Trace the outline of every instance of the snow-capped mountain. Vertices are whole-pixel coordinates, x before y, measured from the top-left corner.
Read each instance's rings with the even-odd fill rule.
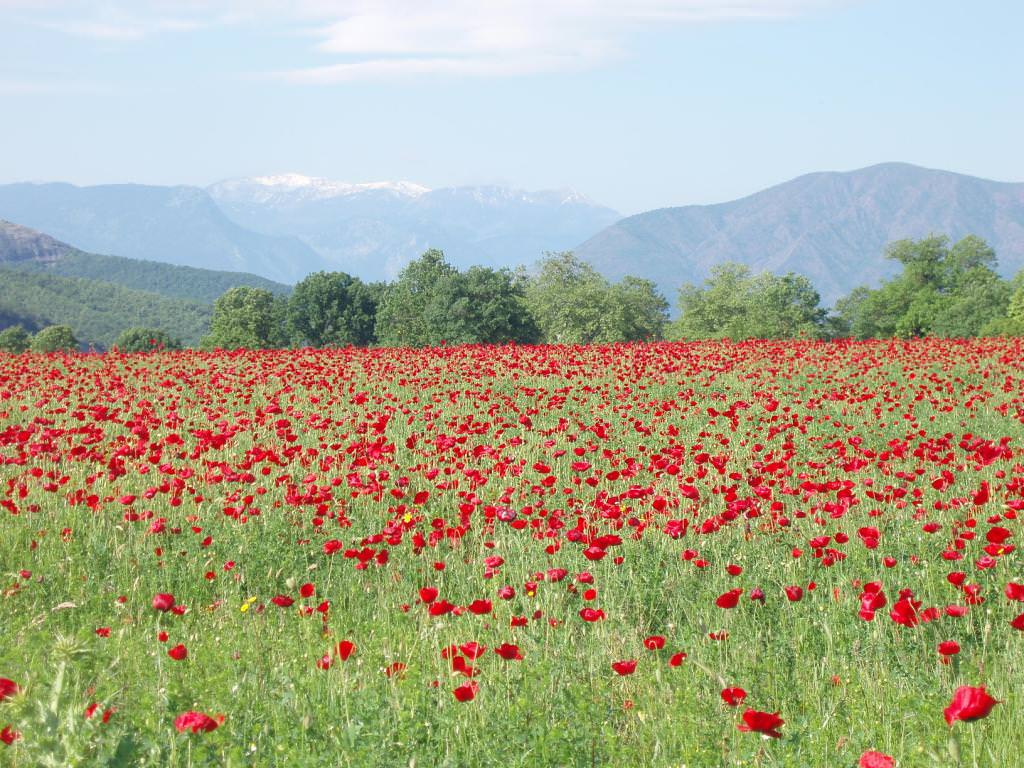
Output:
[[[289,173],[227,180],[206,189],[228,217],[242,226],[268,235],[287,235],[299,238],[320,255],[326,269],[343,270],[367,279],[392,279],[402,267],[429,247],[442,248],[452,263],[464,268],[471,265],[511,266],[534,263],[544,252],[571,248],[620,218],[619,214],[570,189],[532,192],[494,185],[453,187],[434,189],[409,181],[355,183]]]
[[[387,182],[350,183],[292,173],[252,177],[225,180],[210,187],[209,192],[221,200],[240,200],[273,205],[350,196],[370,192],[384,192],[403,197],[417,197],[431,190],[427,187],[407,181]]]

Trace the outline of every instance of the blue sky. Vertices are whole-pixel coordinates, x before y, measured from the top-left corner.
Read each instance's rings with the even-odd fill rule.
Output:
[[[62,180],[83,184],[121,182],[207,184],[224,178],[292,171],[353,182],[406,179],[433,187],[494,182],[529,189],[571,187],[626,214],[658,207],[732,199],[803,173],[897,160],[1003,180],[1024,181],[1024,45],[1024,3],[944,0],[440,0],[434,3],[387,0],[148,0],[93,2],[68,0],[0,0],[0,182]]]

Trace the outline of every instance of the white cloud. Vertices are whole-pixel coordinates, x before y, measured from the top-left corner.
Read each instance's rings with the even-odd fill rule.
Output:
[[[50,11],[46,19],[71,34],[106,40],[137,40],[159,30],[185,31],[207,25],[260,26],[305,35],[314,40],[310,54],[328,61],[272,73],[274,77],[301,83],[330,83],[366,79],[448,75],[497,77],[594,68],[626,52],[633,32],[679,24],[784,18],[857,0],[434,0],[157,0],[107,0],[100,14],[72,21],[52,19],[54,7],[77,13],[89,5],[81,0],[41,0]],[[27,0],[0,0],[0,7],[29,6]]]
[[[432,75],[509,76],[593,68],[625,52],[631,32],[672,24],[785,17],[837,3],[832,0],[546,0],[448,0],[442,3],[412,2],[405,0],[298,0],[297,12],[322,21],[313,33],[319,40],[315,50],[327,55],[344,57],[344,61],[281,73],[287,80],[310,83],[342,82],[361,79]]]

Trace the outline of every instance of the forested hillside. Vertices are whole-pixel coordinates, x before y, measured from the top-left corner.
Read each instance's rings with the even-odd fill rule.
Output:
[[[34,229],[0,219],[0,264],[69,277],[78,277],[109,282],[170,297],[210,303],[232,287],[245,286],[265,289],[277,294],[290,293],[291,287],[250,273],[212,270],[138,259],[88,253]]]
[[[55,323],[69,325],[83,344],[107,349],[125,328],[139,326],[158,327],[187,344],[196,344],[208,328],[212,309],[208,304],[172,298],[103,281],[41,273],[0,265],[0,327],[19,323],[31,332]]]
[[[146,291],[164,296],[211,304],[221,295],[232,287],[247,286],[266,289],[276,294],[287,294],[291,290],[290,286],[251,274],[193,268],[115,256],[106,256],[75,251],[54,262],[46,263],[36,262],[20,263],[17,268],[67,277],[76,277],[113,283],[129,288]]]

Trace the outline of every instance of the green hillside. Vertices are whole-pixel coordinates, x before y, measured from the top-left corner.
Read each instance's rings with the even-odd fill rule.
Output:
[[[28,269],[62,276],[104,281],[173,298],[177,298],[212,304],[217,298],[232,287],[247,286],[262,288],[282,295],[290,292],[290,287],[252,274],[200,269],[116,256],[108,256],[75,251],[64,256],[58,261],[50,263],[33,262],[20,264],[19,269]]]
[[[123,330],[135,326],[160,328],[187,344],[195,344],[208,329],[212,308],[208,304],[163,296],[153,292],[138,290],[98,280],[43,273],[0,264],[0,326],[19,324],[33,331],[50,324],[70,325],[79,341],[100,348],[108,348]]]

